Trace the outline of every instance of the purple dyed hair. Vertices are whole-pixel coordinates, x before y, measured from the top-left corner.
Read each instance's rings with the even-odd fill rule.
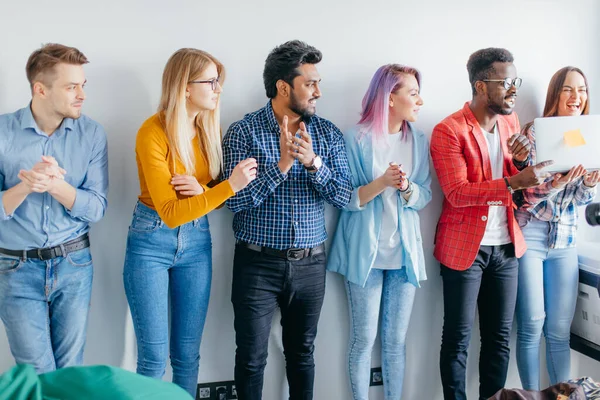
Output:
[[[376,71],[364,96],[362,103],[362,108],[361,117],[358,123],[361,133],[361,137],[369,131],[376,140],[382,139],[388,133],[389,109],[389,96],[403,86],[405,74],[414,75],[420,88],[421,82],[421,77],[419,71],[415,68],[397,64],[389,64],[381,67]],[[406,139],[407,132],[409,128],[407,120],[402,123],[402,140]]]

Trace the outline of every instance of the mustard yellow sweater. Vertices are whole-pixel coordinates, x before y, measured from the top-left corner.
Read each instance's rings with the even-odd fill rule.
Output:
[[[160,121],[159,114],[155,114],[143,123],[137,134],[136,145],[136,158],[141,192],[139,199],[143,204],[157,211],[160,217],[169,228],[174,228],[203,216],[219,206],[234,194],[228,181],[224,181],[210,189],[206,186],[211,180],[208,164],[200,149],[197,136],[193,140],[195,151],[196,170],[195,177],[205,190],[202,194],[194,196],[185,196],[177,193],[170,181],[175,174],[182,174],[186,171],[184,167],[178,160],[175,164],[175,170],[171,151],[166,134]]]

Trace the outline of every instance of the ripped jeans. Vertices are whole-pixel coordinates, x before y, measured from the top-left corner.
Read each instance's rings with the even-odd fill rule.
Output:
[[[542,332],[546,342],[546,362],[551,384],[555,384],[570,379],[570,328],[576,305],[579,273],[576,247],[553,249],[548,247],[549,223],[532,218],[522,229],[528,248],[524,256],[519,259],[519,276],[516,315],[517,321],[517,364],[523,388],[529,390],[539,390],[540,382],[540,356],[539,351]]]

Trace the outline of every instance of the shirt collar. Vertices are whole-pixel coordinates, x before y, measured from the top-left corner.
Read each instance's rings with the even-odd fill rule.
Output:
[[[271,100],[269,100],[266,105],[265,108],[266,116],[269,127],[273,132],[275,132],[279,133],[280,131],[280,127],[274,114],[274,109],[273,111]]]
[[[31,101],[28,106],[24,108],[21,117],[20,124],[21,122],[21,129],[32,129],[38,134],[47,136],[47,134],[40,129],[35,120],[32,113],[31,108]],[[64,118],[60,125],[54,133],[55,135],[62,133],[67,131],[65,130],[73,130],[74,120],[70,118]]]
[[[26,107],[22,111],[20,121],[21,125],[21,129],[25,130],[26,129],[34,129],[36,132],[40,130],[39,129],[33,117],[31,109],[31,103]]]

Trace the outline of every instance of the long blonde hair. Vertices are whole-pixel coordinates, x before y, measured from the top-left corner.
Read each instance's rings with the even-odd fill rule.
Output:
[[[190,48],[182,48],[174,53],[168,60],[163,73],[162,82],[162,92],[158,111],[170,145],[172,149],[173,161],[179,160],[184,166],[186,175],[195,175],[195,158],[191,138],[193,133],[189,129],[186,105],[186,89],[189,82],[198,78],[211,63],[215,64],[220,78],[219,82],[223,83],[225,73],[224,66],[213,56],[201,50]],[[221,172],[223,161],[221,143],[220,116],[220,99],[217,103],[215,110],[200,111],[195,121],[199,140],[200,149],[208,164],[211,177],[215,180]]]

